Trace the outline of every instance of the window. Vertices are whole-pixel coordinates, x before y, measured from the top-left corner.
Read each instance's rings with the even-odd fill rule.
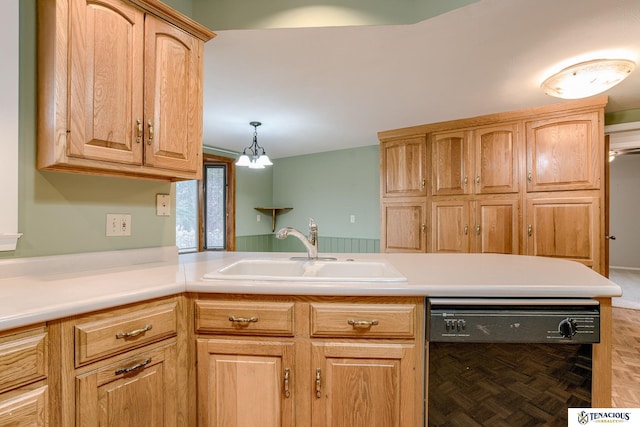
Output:
[[[222,164],[210,164],[204,166],[204,219],[204,234],[205,238],[204,247],[205,250],[221,250],[226,249],[226,165]]]
[[[176,183],[176,244],[180,253],[192,252],[208,250],[224,250],[231,251],[235,250],[235,167],[233,159],[205,154],[203,168],[203,180],[181,181]]]

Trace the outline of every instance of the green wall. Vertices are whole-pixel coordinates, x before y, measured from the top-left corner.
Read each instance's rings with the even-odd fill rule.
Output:
[[[155,216],[155,197],[157,193],[173,194],[173,185],[169,183],[132,179],[103,177],[55,172],[42,172],[35,169],[36,158],[36,0],[20,0],[20,48],[19,141],[19,231],[24,235],[19,239],[16,251],[0,252],[0,258],[8,258],[151,247],[175,245],[175,216],[159,217]],[[132,237],[105,237],[106,213],[128,213],[132,215]]]
[[[475,2],[478,0],[433,0],[427,1],[405,0],[307,0],[286,1],[270,0],[193,0],[193,11],[201,23],[215,31],[234,29],[246,29],[311,26],[360,25],[381,25],[412,24]]]

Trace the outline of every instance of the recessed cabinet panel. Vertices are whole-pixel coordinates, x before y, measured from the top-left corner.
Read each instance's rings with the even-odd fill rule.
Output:
[[[382,172],[382,197],[413,196],[426,196],[426,137],[420,136],[413,138],[388,142],[383,145],[381,153]]]
[[[518,191],[517,125],[504,125],[495,127],[478,129],[474,131],[475,151],[475,173],[473,178],[475,185],[475,193],[479,194],[512,193]]]
[[[600,188],[601,172],[603,162],[604,150],[601,146],[602,139],[599,135],[598,113],[594,112],[559,118],[527,122],[526,127],[527,149],[527,191],[534,191],[596,189]]]
[[[199,339],[197,342],[199,411],[199,425],[214,427],[293,427],[293,388],[296,381],[293,359],[293,342],[263,342],[252,340]]]
[[[21,390],[15,393],[10,393],[0,396],[0,426],[14,426],[43,427],[49,425],[47,417],[48,386],[42,386],[32,390],[29,389]]]
[[[196,172],[201,161],[199,150],[202,137],[202,102],[200,94],[202,44],[188,34],[171,25],[153,17],[147,17],[145,24],[145,120],[144,127],[146,136],[145,157],[145,164],[156,167]]]
[[[450,133],[436,134],[432,136],[432,151],[433,195],[446,195],[465,194],[470,192],[469,181],[470,155],[469,134],[463,131]]]
[[[383,239],[381,246],[385,252],[424,252],[426,241],[426,202],[417,200],[412,202],[390,202],[383,204],[382,211],[382,227]]]
[[[475,252],[486,253],[519,254],[518,235],[518,200],[479,200],[475,202],[475,223],[473,232],[475,233]]]
[[[470,251],[469,240],[470,226],[469,202],[465,201],[438,201],[432,203],[432,252],[462,253],[466,253]]]
[[[595,197],[570,197],[566,198],[551,199],[545,198],[528,200],[527,213],[528,253],[530,255],[553,257],[577,260],[589,266],[594,266],[595,260],[599,258],[599,236],[595,233],[599,228],[599,199]]]
[[[136,140],[136,118],[143,119],[143,90],[140,72],[143,66],[144,13],[139,10],[120,1],[111,0],[91,1],[71,1],[70,72],[70,114],[68,140],[68,155],[82,158],[112,161],[141,165],[142,142]]]
[[[313,346],[313,366],[316,371],[316,395],[313,402],[312,415],[314,427],[401,427],[418,425],[418,421],[415,417],[414,399],[405,396],[406,388],[416,380],[410,368],[414,356],[415,348],[413,344],[377,344],[365,343],[353,344],[325,343],[315,342]]]

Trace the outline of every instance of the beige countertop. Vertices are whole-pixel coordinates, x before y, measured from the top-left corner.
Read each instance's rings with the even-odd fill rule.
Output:
[[[175,247],[146,249],[19,259],[0,261],[0,330],[8,329],[158,297],[189,292],[300,295],[403,295],[440,297],[579,298],[614,297],[622,295],[620,287],[579,263],[548,258],[506,255],[458,254],[330,254],[341,260],[385,260],[406,277],[406,282],[364,282],[350,283],[317,281],[313,283],[244,280],[240,281],[203,280],[204,275],[241,259],[285,259],[302,254],[271,253],[209,252],[178,256]]]

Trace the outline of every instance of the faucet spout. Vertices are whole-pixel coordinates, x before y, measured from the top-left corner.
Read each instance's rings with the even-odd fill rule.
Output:
[[[294,228],[290,227],[286,227],[279,230],[276,234],[276,238],[280,239],[284,239],[291,235],[299,239],[305,247],[309,259],[318,259],[318,244],[317,225],[311,217],[309,223],[309,233],[308,237],[303,234]]]

